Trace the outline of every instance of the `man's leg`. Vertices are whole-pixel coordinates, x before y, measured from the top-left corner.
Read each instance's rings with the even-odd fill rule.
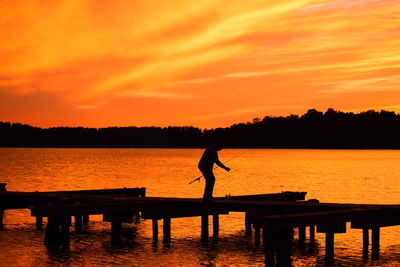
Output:
[[[215,177],[212,172],[204,172],[203,174],[206,181],[205,188],[204,192],[203,199],[208,200],[212,199],[213,198],[212,193],[213,195],[213,190],[215,182]]]

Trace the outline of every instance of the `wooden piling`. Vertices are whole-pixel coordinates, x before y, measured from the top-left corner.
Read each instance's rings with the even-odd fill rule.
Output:
[[[122,221],[116,216],[112,218],[111,223],[111,240],[113,244],[118,244],[120,241],[121,234],[122,228]]]
[[[306,230],[305,226],[302,226],[298,227],[298,238],[300,243],[304,243],[306,238]]]
[[[292,241],[290,237],[291,233],[290,234],[291,228],[286,228],[288,229],[282,229],[277,233],[276,244],[276,260],[277,266],[287,267],[292,266],[291,257],[291,251]]]
[[[362,228],[363,234],[363,257],[364,259],[368,259],[369,249],[369,230],[368,228],[364,228],[363,230]]]
[[[209,235],[208,226],[209,228],[208,223],[208,214],[205,214],[201,215],[201,238],[204,239],[208,238]]]
[[[254,227],[255,239],[255,245],[258,247],[260,244],[260,240],[261,228],[259,227]]]
[[[81,215],[76,215],[74,216],[75,220],[75,232],[77,233],[81,233],[82,231],[83,216]]]
[[[3,221],[4,216],[4,212],[1,208],[0,210],[0,230],[2,230],[4,226]]]
[[[265,264],[267,266],[275,266],[276,261],[275,258],[275,237],[273,231],[270,229],[263,228],[263,242],[264,246]]]
[[[309,228],[309,240],[310,242],[314,242],[315,240],[315,225],[310,225]]]
[[[60,227],[56,218],[54,217],[48,217],[48,221],[46,229],[44,243],[47,248],[51,250],[54,250],[57,246],[58,248],[58,241],[60,233]]]
[[[251,216],[249,212],[246,212],[245,215],[245,231],[246,235],[251,235],[252,230],[251,221],[250,215]]]
[[[62,249],[67,250],[69,249],[70,245],[70,232],[71,218],[69,217],[64,217],[60,219],[60,245]]]
[[[88,214],[84,214],[83,216],[82,214],[83,221],[84,223],[88,223],[90,218],[89,219],[89,215]]]
[[[326,266],[333,266],[334,260],[334,232],[326,232],[325,245],[325,262]]]
[[[43,217],[39,216],[36,216],[36,228],[37,230],[41,230],[43,225]]]
[[[165,243],[169,243],[171,239],[171,218],[167,217],[163,219],[163,240]]]
[[[0,209],[0,230],[4,228],[3,220],[4,216],[4,210],[2,209]],[[0,192],[4,192],[8,191],[6,189],[6,183],[0,183]]]
[[[376,228],[372,228],[372,252],[371,256],[373,260],[379,259],[380,241],[380,227],[374,227]]]
[[[154,218],[152,220],[152,228],[153,236],[153,240],[157,240],[158,238],[158,219]]]
[[[213,237],[218,237],[219,233],[219,214],[213,214]]]

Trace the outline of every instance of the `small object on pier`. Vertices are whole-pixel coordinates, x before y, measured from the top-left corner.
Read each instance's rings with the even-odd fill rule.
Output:
[[[169,243],[171,239],[171,218],[167,217],[163,219],[163,239],[164,243]]]

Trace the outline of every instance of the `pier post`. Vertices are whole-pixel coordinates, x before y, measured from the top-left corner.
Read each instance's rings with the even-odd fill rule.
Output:
[[[71,218],[69,217],[64,217],[60,218],[60,244],[62,249],[67,250],[69,249],[70,245],[70,232]]]
[[[255,239],[255,245],[258,247],[260,244],[260,240],[261,228],[257,226],[254,227]]]
[[[291,257],[291,253],[292,241],[290,237],[291,233],[291,228],[286,228],[288,229],[282,229],[277,232],[276,241],[276,256],[277,266],[287,267],[292,266]]]
[[[120,218],[116,216],[113,216],[111,219],[111,240],[113,244],[118,244],[120,241],[122,226],[122,222]]]
[[[43,221],[43,217],[39,216],[36,216],[36,228],[37,230],[41,230],[42,229]]]
[[[325,245],[325,262],[326,266],[333,266],[334,260],[334,232],[326,232]]]
[[[299,226],[298,229],[298,238],[300,243],[304,243],[306,238],[306,230],[305,226]]]
[[[167,217],[163,219],[163,239],[164,243],[169,243],[171,239],[171,218]]]
[[[213,236],[214,238],[218,237],[219,233],[219,214],[213,214]]]
[[[379,259],[380,241],[380,227],[376,227],[372,228],[372,252],[371,256],[373,260]]]
[[[309,236],[310,234],[309,238],[310,242],[314,242],[315,240],[315,225],[310,225],[309,228]]]
[[[84,214],[83,216],[82,214],[83,221],[84,223],[88,223],[89,221],[89,215],[88,214]]]
[[[249,212],[246,212],[245,215],[245,231],[246,235],[251,235],[252,230],[251,227],[252,227],[251,224],[251,218],[250,218],[251,216]]]
[[[337,233],[346,233],[346,222],[342,222],[340,223],[324,225],[317,225],[317,232],[320,233],[325,233],[325,265],[328,266],[333,266],[334,264],[334,234]]]
[[[4,210],[2,209],[0,209],[0,230],[2,230],[4,226],[3,224]],[[0,183],[0,192],[4,192],[8,191],[6,189],[6,183]]]
[[[3,221],[4,213],[3,209],[0,209],[0,230],[4,229],[3,228]]]
[[[158,238],[158,219],[154,218],[152,220],[152,228],[153,236],[153,240],[157,240]]]
[[[62,238],[61,230],[62,218],[58,217],[56,217],[50,216],[52,217],[48,217],[48,221],[45,234],[44,243],[48,250],[53,251],[55,251],[59,249],[61,244]],[[65,233],[65,226],[64,228],[64,235]]]
[[[46,229],[45,237],[44,242],[46,247],[47,247],[51,250],[56,248],[58,245],[57,243],[58,237],[60,234],[60,227],[55,217],[48,217],[48,221]]]
[[[362,228],[363,234],[363,257],[364,259],[368,259],[369,249],[369,230],[368,228],[364,228],[363,230]]]
[[[205,214],[201,215],[201,238],[203,239],[207,239],[209,235],[208,226],[208,214]]]
[[[76,215],[74,216],[75,220],[75,232],[77,233],[81,233],[82,231],[82,223],[83,219],[82,217],[84,216],[80,215]]]
[[[265,261],[265,265],[269,267],[270,266],[275,266],[275,238],[273,230],[269,229],[263,228],[263,239],[264,249]]]

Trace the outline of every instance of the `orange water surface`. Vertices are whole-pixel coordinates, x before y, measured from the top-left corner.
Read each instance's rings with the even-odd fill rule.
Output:
[[[123,245],[116,247],[110,243],[110,224],[102,221],[102,216],[91,216],[88,233],[81,234],[71,233],[71,248],[69,252],[49,254],[43,245],[44,230],[35,230],[35,222],[28,210],[7,210],[4,217],[5,229],[0,231],[0,266],[203,266],[264,266],[263,248],[256,246],[253,239],[244,235],[244,217],[242,213],[231,213],[220,217],[220,239],[203,243],[200,239],[200,217],[172,219],[172,244],[154,243],[152,239],[151,221],[143,220],[138,224],[124,224]],[[307,198],[316,198],[322,202],[399,204],[400,200],[400,150],[337,150],[225,149],[220,152],[220,160],[224,162],[243,152],[240,156],[225,164],[233,169],[229,172],[215,169],[217,180],[213,196],[271,193],[286,191],[307,191]],[[38,191],[141,187],[147,187],[147,196],[202,197],[204,182],[187,184],[201,174],[196,167],[202,153],[202,149],[52,149],[0,148],[0,182],[7,183],[8,191]],[[335,262],[337,266],[400,266],[400,226],[381,228],[381,255],[379,260],[362,260],[362,230],[351,229],[348,224],[347,233],[335,235]],[[292,261],[294,266],[324,266],[324,234],[317,234],[315,244],[302,247],[294,243]]]

